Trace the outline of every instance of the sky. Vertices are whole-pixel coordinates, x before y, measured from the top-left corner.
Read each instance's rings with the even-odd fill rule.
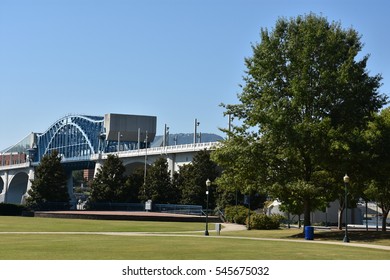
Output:
[[[324,16],[330,21],[339,21],[344,29],[353,28],[361,34],[364,45],[361,55],[370,54],[367,68],[371,75],[381,74],[383,78],[380,92],[390,95],[390,67],[388,51],[390,43],[390,2],[386,0],[267,0],[33,0],[0,0],[0,151],[16,143],[31,132],[44,132],[61,117],[71,114],[81,114],[102,116],[107,113],[115,113],[157,116],[157,134],[162,134],[166,123],[171,133],[185,133],[194,131],[194,119],[199,121],[198,132],[222,134],[218,128],[227,128],[228,121],[220,104],[236,104],[245,71],[244,59],[252,55],[252,45],[260,42],[260,31],[263,27],[271,31],[279,17],[289,18],[312,13]]]

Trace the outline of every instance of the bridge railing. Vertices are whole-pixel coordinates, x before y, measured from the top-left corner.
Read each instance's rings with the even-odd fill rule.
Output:
[[[67,158],[63,158],[62,161],[65,162],[93,161],[100,159],[105,159],[108,154],[112,154],[117,155],[120,157],[134,157],[148,155],[161,155],[173,153],[181,153],[195,151],[199,151],[205,149],[213,149],[221,144],[218,142],[203,142],[205,143],[187,144],[177,145],[161,147],[156,147],[144,149],[130,150],[117,152],[98,154],[92,154],[75,157]],[[31,163],[27,162],[25,163],[6,165],[0,166],[0,170],[4,169],[8,169],[23,168],[28,167]]]
[[[187,144],[170,146],[162,147],[156,147],[144,149],[131,150],[116,152],[100,154],[95,154],[90,156],[90,160],[97,160],[100,158],[106,158],[108,154],[118,155],[120,157],[134,157],[148,155],[168,154],[173,153],[179,153],[195,151],[199,151],[205,149],[213,149],[221,143],[217,142],[204,142],[206,143]]]
[[[24,162],[26,163],[21,163],[6,165],[0,165],[0,170],[6,170],[13,169],[26,168],[30,166],[30,162]]]

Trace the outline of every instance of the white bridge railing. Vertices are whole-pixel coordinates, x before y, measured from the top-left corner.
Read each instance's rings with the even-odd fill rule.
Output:
[[[165,155],[170,154],[190,152],[194,152],[206,149],[207,150],[212,150],[216,148],[219,144],[219,142],[204,142],[206,143],[187,144],[162,147],[158,147],[124,151],[107,153],[87,155],[78,157],[67,158],[63,158],[62,162],[66,163],[66,162],[89,161],[96,161],[100,159],[106,159],[109,154],[117,155],[121,158],[138,157],[148,155]]]
[[[67,158],[62,158],[63,163],[77,162],[88,161],[96,161],[100,159],[106,159],[109,154],[117,155],[121,158],[138,157],[148,155],[164,155],[180,153],[191,152],[195,152],[206,149],[207,150],[212,150],[216,148],[221,143],[217,142],[207,142],[203,143],[189,144],[149,148],[116,152],[108,153],[85,155],[77,157]],[[26,163],[13,164],[9,165],[0,165],[0,170],[9,170],[16,169],[27,168],[32,165],[37,165],[37,163],[24,162]]]
[[[9,165],[0,165],[0,171],[3,170],[4,170],[21,169],[26,168],[30,166],[30,162],[26,162],[24,163],[20,163]]]

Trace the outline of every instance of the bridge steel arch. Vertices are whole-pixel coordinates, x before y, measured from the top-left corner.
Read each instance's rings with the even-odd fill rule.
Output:
[[[100,136],[104,131],[104,117],[94,116],[73,115],[61,118],[52,125],[49,128],[45,133],[39,135],[37,140],[38,156],[37,161],[40,161],[45,154],[49,154],[56,149],[63,158],[71,158],[83,156],[88,156],[96,153],[101,149]]]

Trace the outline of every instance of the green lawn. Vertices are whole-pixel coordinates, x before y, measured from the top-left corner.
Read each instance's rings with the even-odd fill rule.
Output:
[[[0,232],[174,232],[178,231],[181,232],[203,230],[205,225],[202,223],[180,223],[158,222],[128,221],[102,220],[80,219],[69,219],[47,218],[15,217],[0,216]]]
[[[298,239],[304,239],[303,229],[280,229],[278,230],[256,230],[236,232],[226,232],[222,234],[232,236],[263,238]],[[363,230],[359,231],[349,231],[349,236],[352,243],[362,243],[379,245],[390,246],[390,232],[384,232],[368,231]],[[334,230],[330,231],[324,230],[326,231],[315,231],[314,236],[314,240],[329,241],[342,241],[344,236],[344,231]]]
[[[361,260],[378,259],[390,260],[390,251],[326,244],[321,244],[311,241],[301,243],[291,242],[253,240],[241,239],[240,237],[276,238],[285,240],[289,238],[297,240],[303,240],[299,235],[301,231],[297,230],[253,231],[222,232],[220,238],[214,235],[207,237],[200,232],[193,235],[189,231],[204,231],[204,224],[194,223],[144,222],[60,219],[45,218],[0,217],[0,252],[0,259],[7,260],[33,259],[48,260],[134,260],[138,259],[157,260],[190,260],[194,259],[207,260],[211,259],[216,260],[233,259],[242,260],[250,259],[285,260],[317,260],[338,260],[342,259]],[[92,232],[150,232],[145,236],[121,236],[94,234]],[[179,236],[168,236],[169,232],[184,232]],[[80,232],[80,234],[63,234],[58,232]],[[162,232],[166,235],[155,236],[153,232]],[[38,234],[31,232],[53,232],[53,234],[42,233]],[[3,232],[21,232],[14,234],[8,234]],[[91,232],[90,234],[81,234],[81,232]]]

